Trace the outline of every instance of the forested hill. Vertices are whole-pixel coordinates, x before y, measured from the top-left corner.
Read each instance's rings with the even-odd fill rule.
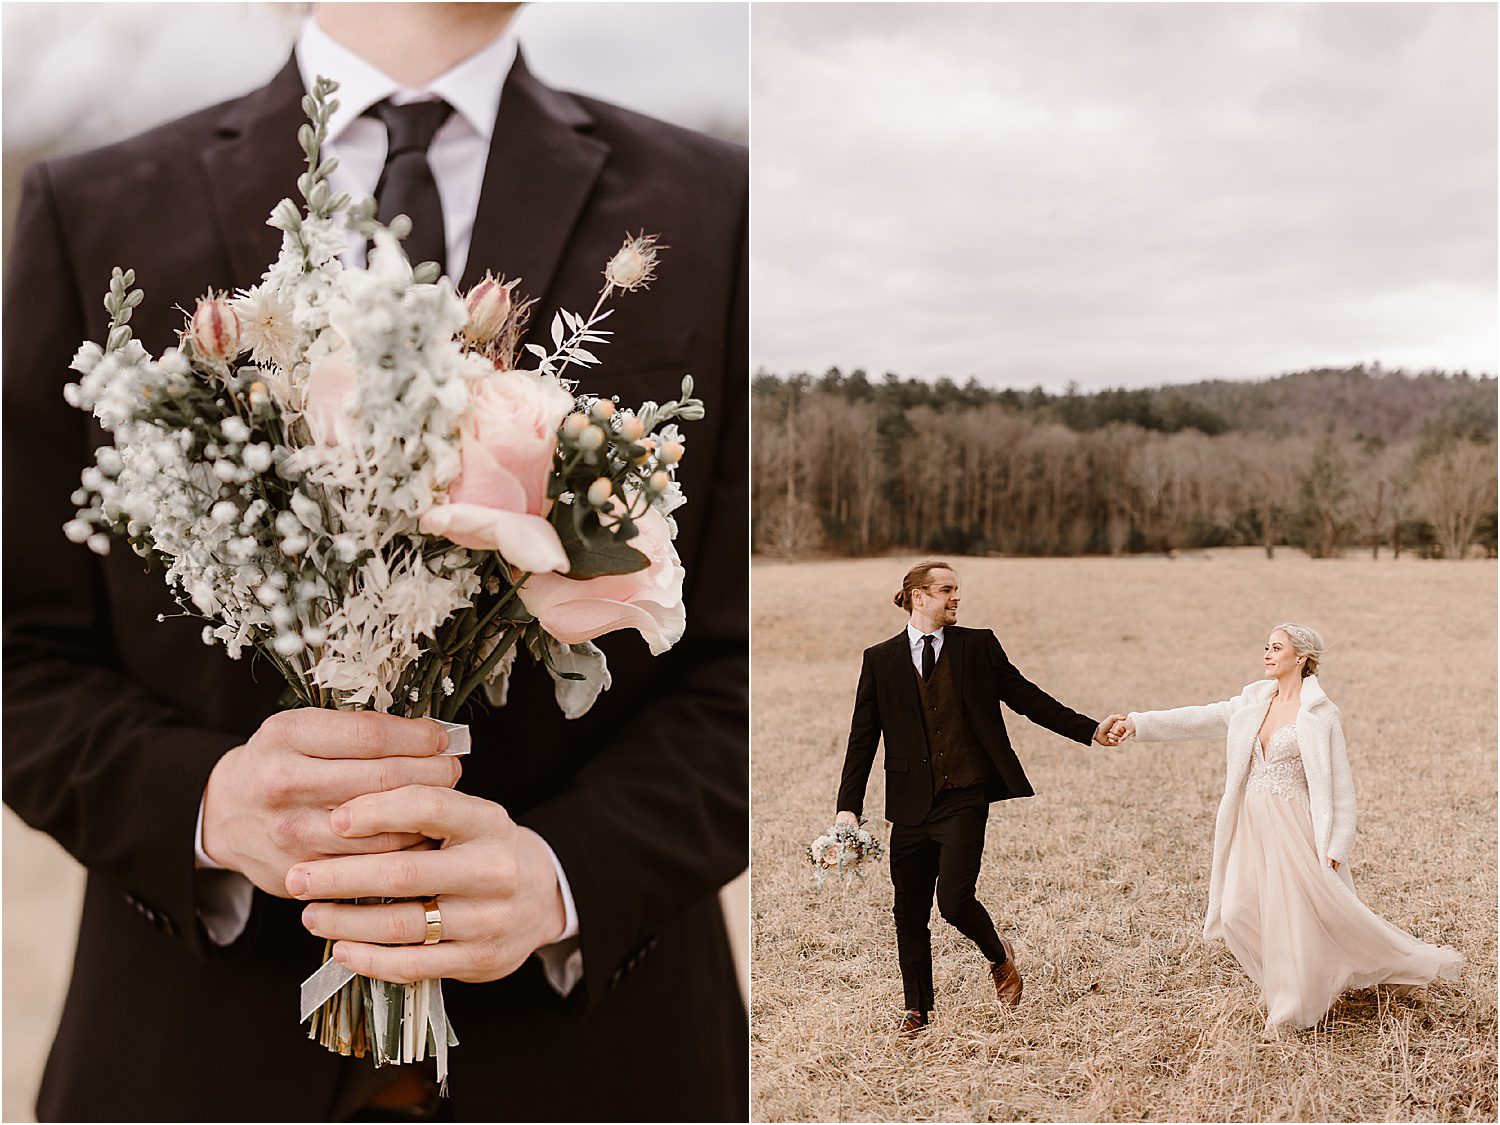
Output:
[[[991,389],[972,379],[961,386],[947,377],[932,382],[890,373],[873,380],[862,369],[845,374],[835,367],[819,377],[802,374],[782,378],[760,371],[755,380],[756,397],[778,397],[792,387],[835,394],[851,402],[868,401],[900,411],[923,405],[939,410],[998,404],[1031,416],[1036,421],[1055,421],[1082,433],[1114,423],[1131,423],[1146,430],[1170,433],[1194,429],[1213,436],[1231,431],[1278,436],[1335,434],[1360,440],[1400,441],[1432,433],[1484,441],[1496,435],[1497,383],[1494,375],[1386,370],[1377,365],[1306,370],[1257,381],[1212,380],[1152,388],[1053,393],[1040,389]]]
[[[861,372],[755,378],[752,529],[755,549],[791,557],[819,551],[860,555],[896,548],[975,554],[1109,554],[1259,544],[1269,553],[1286,543],[1323,558],[1356,546],[1463,558],[1475,544],[1496,551],[1496,379],[1492,376],[1384,371],[1374,367],[1310,370],[1259,381],[1213,381],[1145,389],[1054,393],[886,377],[874,382]]]

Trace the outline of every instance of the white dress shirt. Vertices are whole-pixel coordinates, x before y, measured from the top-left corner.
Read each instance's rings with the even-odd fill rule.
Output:
[[[340,106],[330,117],[324,152],[340,160],[329,181],[333,191],[348,191],[355,200],[373,196],[387,153],[386,128],[378,119],[362,116],[368,108],[387,98],[396,104],[442,98],[455,110],[435,135],[427,153],[440,199],[446,236],[447,274],[456,283],[463,276],[502,90],[518,50],[513,21],[495,41],[418,90],[404,87],[332,38],[310,17],[305,20],[295,51],[304,87],[310,90],[316,77],[323,76],[341,83],[334,96]],[[345,264],[363,267],[366,242],[352,233]]]
[[[914,667],[918,674],[922,673],[923,638],[930,634],[925,634],[916,629],[914,625],[909,622],[906,630],[908,638],[909,647]],[[944,628],[940,627],[932,633],[934,661],[938,659],[943,644]]]
[[[323,155],[337,156],[340,163],[329,179],[333,191],[347,191],[356,199],[372,196],[386,157],[386,127],[377,119],[362,116],[367,108],[388,97],[397,104],[442,97],[455,111],[436,134],[427,153],[441,201],[445,227],[448,276],[460,278],[467,258],[502,89],[518,51],[513,22],[495,41],[419,89],[406,89],[329,36],[310,16],[304,21],[295,52],[304,87],[310,90],[318,75],[339,81],[338,109],[331,115]],[[201,802],[195,842],[199,879],[200,917],[211,940],[222,946],[236,940],[249,920],[254,887],[247,878],[219,867],[203,850]],[[553,989],[566,996],[583,974],[577,911],[566,875],[552,847],[542,840],[554,867],[565,910],[565,928],[557,942],[536,951]],[[351,233],[349,249],[342,257],[346,265],[361,269],[365,262],[365,239]]]

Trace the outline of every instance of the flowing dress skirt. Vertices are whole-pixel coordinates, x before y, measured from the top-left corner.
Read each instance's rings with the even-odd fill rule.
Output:
[[[1299,759],[1295,771],[1283,769],[1281,783],[1266,784],[1265,771],[1276,767],[1274,741],[1271,767],[1252,768],[1228,852],[1218,933],[1252,980],[1261,988],[1267,1012],[1266,1031],[1287,1027],[1307,1028],[1317,1023],[1345,990],[1377,986],[1421,986],[1440,976],[1457,976],[1464,960],[1455,949],[1427,944],[1386,922],[1362,903],[1336,873],[1319,863]]]

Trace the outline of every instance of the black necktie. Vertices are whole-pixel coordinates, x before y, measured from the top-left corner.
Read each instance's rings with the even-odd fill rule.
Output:
[[[924,681],[929,680],[935,667],[934,636],[929,634],[922,637],[924,647],[922,657],[922,674]]]
[[[412,233],[403,241],[404,249],[413,265],[432,260],[445,269],[446,239],[440,198],[427,153],[434,135],[452,113],[452,107],[444,101],[436,100],[394,105],[387,100],[370,107],[365,113],[381,120],[388,130],[388,153],[375,192],[380,222],[388,224],[397,214],[406,214],[412,222]]]

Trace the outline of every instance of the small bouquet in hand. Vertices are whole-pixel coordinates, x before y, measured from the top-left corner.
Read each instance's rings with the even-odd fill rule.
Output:
[[[72,365],[82,378],[64,389],[69,404],[91,412],[111,438],[83,474],[66,536],[105,555],[114,536],[160,567],[184,615],[203,621],[203,643],[266,658],[284,678],[293,704],[452,720],[479,697],[500,706],[519,651],[548,668],[559,706],[570,719],[586,712],[611,681],[596,636],[633,627],[656,656],[678,642],[686,626],[673,510],[686,501],[674,477],[685,450],[678,423],[704,417],[687,377],[679,400],[632,410],[578,391],[564,373],[600,362],[589,349],[608,342],[606,300],[648,285],[660,250],[653,237],[630,237],[607,263],[598,300],[588,316],[560,311],[551,323],[551,346],[522,342],[529,304],[491,276],[461,297],[431,262],[414,268],[398,245],[410,222],[376,223],[374,202],[333,193],[327,180],[337,161],[320,155],[336,83],[318,79],[299,136],[309,167],[297,180],[305,209],[284,198],[268,222],[283,233],[281,253],[252,290],[200,299],[177,344],[153,359],[128,326],[143,297],[131,271],[115,270],[105,302],[111,323],[104,344],[83,343]],[[453,1043],[437,980],[400,985],[357,977],[324,950],[325,965],[303,985],[303,1018],[312,1020],[311,1035],[331,1050],[398,1064],[435,1054],[442,1075]],[[373,240],[367,270],[342,266],[346,229]]]
[[[818,888],[822,887],[830,873],[835,873],[845,882],[852,874],[864,878],[863,865],[877,861],[883,856],[884,850],[881,844],[867,829],[839,822],[814,840],[806,852],[807,861],[816,868]]]

